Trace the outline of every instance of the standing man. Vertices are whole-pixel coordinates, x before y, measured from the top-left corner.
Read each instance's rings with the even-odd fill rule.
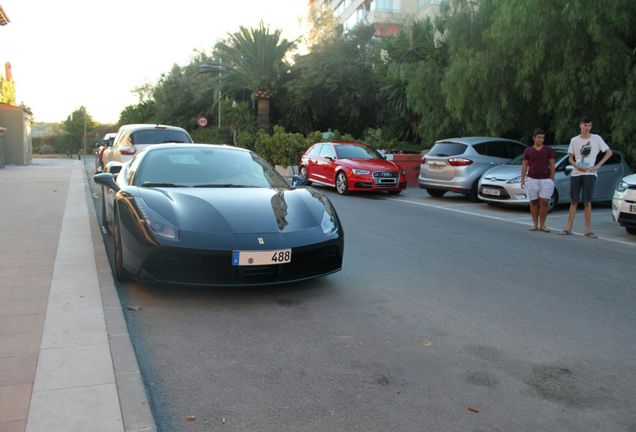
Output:
[[[534,145],[528,148],[524,151],[521,171],[520,184],[522,188],[525,188],[530,202],[530,208],[532,220],[532,225],[529,231],[535,231],[540,230],[549,234],[550,230],[545,225],[550,200],[553,194],[554,188],[555,162],[555,155],[553,149],[544,145],[545,133],[542,129],[535,129],[533,133],[533,139]]]
[[[568,147],[569,163],[574,166],[571,175],[571,186],[570,190],[571,200],[567,227],[560,234],[569,235],[572,231],[573,222],[576,214],[578,204],[581,198],[584,205],[585,224],[584,229],[584,235],[589,238],[598,238],[591,230],[591,200],[593,195],[598,169],[613,155],[612,151],[600,135],[591,134],[592,120],[585,116],[580,119],[580,135],[573,137]],[[604,153],[603,158],[596,164],[596,158],[599,153]]]

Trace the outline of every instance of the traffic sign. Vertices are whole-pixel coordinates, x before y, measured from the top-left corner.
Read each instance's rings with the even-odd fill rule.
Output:
[[[199,116],[197,120],[197,123],[199,127],[204,128],[208,125],[208,120],[207,116],[201,115],[203,116]]]

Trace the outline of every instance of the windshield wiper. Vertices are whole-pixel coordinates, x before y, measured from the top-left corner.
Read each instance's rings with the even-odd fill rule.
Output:
[[[174,184],[175,183],[155,182],[145,182],[140,185],[143,187],[185,187],[184,185]]]
[[[194,185],[191,187],[200,188],[250,188],[257,187],[259,186],[246,185],[230,184],[232,183],[223,184],[219,184],[215,183],[213,184],[202,184]]]

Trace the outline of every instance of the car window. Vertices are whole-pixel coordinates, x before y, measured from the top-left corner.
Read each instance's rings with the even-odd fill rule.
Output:
[[[329,157],[334,158],[336,157],[336,153],[334,150],[332,145],[328,144],[323,144],[320,154],[321,157]]]
[[[519,155],[522,155],[526,148],[526,147],[520,144],[516,143],[508,143],[509,152],[510,156],[508,157],[515,157]]]
[[[166,129],[148,129],[146,130],[139,130],[132,133],[132,140],[133,144],[156,144],[172,142],[181,143],[191,143],[192,140],[188,134],[182,131]]]
[[[377,151],[370,147],[361,145],[345,144],[336,146],[338,157],[342,159],[381,159],[380,155]]]
[[[121,136],[116,141],[118,146],[122,146],[127,147],[131,146],[132,144],[130,140],[130,132],[128,131],[124,131],[126,132],[122,132]]]
[[[319,155],[323,145],[321,144],[315,144],[307,153],[308,156],[315,156]]]
[[[427,154],[429,156],[438,156],[442,157],[459,155],[464,153],[467,147],[466,144],[450,142],[438,142],[431,148]]]
[[[180,149],[170,148],[150,152],[145,156],[140,164],[134,183],[139,186],[158,184],[172,184],[177,186],[194,187],[261,187],[288,188],[287,183],[274,169],[271,165],[254,153],[234,149],[214,148],[186,148]]]
[[[610,158],[606,161],[604,165],[615,164],[619,164],[621,161],[620,155],[616,152],[614,152]],[[599,153],[596,158],[596,162],[594,163],[598,164],[604,156],[604,153]]]

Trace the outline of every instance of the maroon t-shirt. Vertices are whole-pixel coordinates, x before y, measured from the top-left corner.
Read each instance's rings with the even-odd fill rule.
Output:
[[[550,178],[550,168],[549,159],[555,159],[555,155],[552,148],[544,145],[539,151],[533,146],[527,148],[524,152],[523,158],[528,161],[528,167],[529,167],[527,176],[534,179],[546,179]]]

